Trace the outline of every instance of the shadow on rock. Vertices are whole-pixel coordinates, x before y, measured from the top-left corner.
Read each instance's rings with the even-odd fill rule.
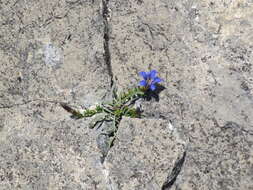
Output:
[[[165,87],[159,84],[157,84],[156,87],[157,88],[153,91],[149,89],[146,94],[145,100],[150,101],[151,99],[155,99],[155,101],[159,102],[159,94],[165,89],[166,89]]]

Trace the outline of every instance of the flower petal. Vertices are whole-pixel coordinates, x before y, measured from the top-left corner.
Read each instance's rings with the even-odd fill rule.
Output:
[[[153,92],[156,88],[155,84],[151,84],[150,88]]]
[[[141,75],[146,81],[147,79],[148,78],[147,73],[142,71],[143,72],[139,72],[140,77]]]
[[[150,70],[150,78],[153,79],[156,77],[157,71],[156,70],[152,70],[151,72]]]
[[[152,84],[158,83],[163,81],[161,78],[157,77],[156,76],[152,82]]]
[[[139,86],[146,86],[147,84],[146,80],[143,80],[139,82]]]

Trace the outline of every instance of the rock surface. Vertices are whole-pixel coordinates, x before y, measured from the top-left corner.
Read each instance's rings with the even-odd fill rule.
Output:
[[[139,71],[147,71],[154,68],[159,72],[159,76],[165,80],[163,85],[166,89],[160,92],[158,101],[152,100],[142,106],[147,116],[154,118],[163,118],[172,121],[173,125],[184,134],[189,143],[187,152],[186,161],[180,174],[175,183],[173,188],[178,190],[221,189],[253,189],[253,169],[253,89],[252,72],[253,48],[253,2],[245,0],[239,1],[192,0],[173,1],[155,0],[138,0],[134,1],[116,0],[110,0],[108,6],[111,12],[110,21],[110,38],[109,42],[111,55],[111,62],[115,80],[119,88],[125,88],[130,84],[135,85],[141,77],[137,76]]]
[[[177,137],[169,133],[170,140],[166,141],[176,152],[171,154],[169,148],[156,153],[163,157],[168,152],[165,163],[169,160],[166,166],[168,180],[163,181],[164,175],[158,177],[160,182],[149,184],[152,190],[161,189],[186,190],[208,190],[219,189],[236,190],[240,189],[249,190],[253,189],[253,76],[252,70],[253,50],[253,2],[249,0],[232,1],[206,0],[81,0],[39,0],[35,1],[19,0],[1,0],[0,5],[0,183],[0,190],[27,189],[81,189],[88,190],[118,188],[129,179],[123,177],[131,174],[122,172],[133,166],[123,164],[124,158],[139,149],[133,144],[123,144],[131,140],[122,133],[136,132],[136,139],[146,139],[161,138],[161,134],[156,131],[155,136],[141,136],[141,132],[149,134],[149,131],[135,131],[129,123],[138,128],[144,120],[131,120],[125,119],[121,126],[115,146],[106,156],[107,148],[102,143],[98,144],[97,133],[88,128],[88,120],[72,120],[64,110],[59,107],[58,102],[64,102],[77,106],[88,107],[109,98],[112,83],[121,90],[127,87],[136,85],[139,79],[138,72],[156,69],[163,80],[165,89],[159,88],[149,102],[142,102],[144,113],[154,124],[171,122],[181,136]],[[180,139],[187,144],[186,154],[175,144]],[[125,146],[133,147],[126,152],[117,152]],[[132,180],[132,185],[137,186],[142,181]],[[130,163],[134,163],[141,154],[137,154]],[[121,173],[115,173],[118,165],[122,168]],[[165,145],[154,144],[159,149]],[[139,148],[140,153],[145,153],[145,149]],[[142,160],[146,164],[152,160]],[[100,138],[99,143],[107,140]],[[152,130],[152,124],[146,126]],[[147,174],[147,181],[151,174]]]
[[[83,189],[92,190],[97,188],[102,189],[106,185],[102,183],[104,178],[103,171],[103,167],[101,163],[102,154],[98,151],[95,137],[87,127],[88,123],[82,120],[71,120],[61,108],[48,103],[36,102],[9,109],[5,109],[1,111],[0,116],[2,120],[1,125],[3,127],[0,133],[0,190],[16,190],[20,189],[24,190],[65,189]]]
[[[110,150],[105,160],[104,165],[108,175],[107,179],[110,189],[119,190],[137,190],[141,189],[152,190],[165,188],[167,183],[171,183],[171,181],[168,182],[167,179],[171,179],[170,175],[172,172],[173,168],[177,167],[177,160],[181,160],[184,158],[185,144],[178,135],[175,129],[169,127],[173,126],[168,121],[147,119],[129,119],[125,118],[121,121],[114,146]]]
[[[14,0],[1,2],[1,11],[0,15],[1,27],[0,48],[1,62],[0,73],[1,107],[9,107],[13,104],[19,104],[40,98],[61,101],[67,101],[87,106],[92,105],[103,97],[109,89],[110,85],[110,79],[104,57],[104,22],[101,7],[101,1],[69,1],[43,0],[26,2],[25,0],[18,1]]]
[[[0,1],[0,56],[1,60],[0,73],[0,172],[0,190],[34,190],[83,189],[91,190],[104,188],[101,160],[102,155],[97,147],[96,137],[88,127],[88,122],[84,120],[75,121],[69,118],[69,114],[59,106],[57,102],[66,102],[72,105],[87,107],[103,100],[110,88],[110,78],[104,56],[104,22],[101,8],[102,1],[42,0],[37,1],[15,0]]]

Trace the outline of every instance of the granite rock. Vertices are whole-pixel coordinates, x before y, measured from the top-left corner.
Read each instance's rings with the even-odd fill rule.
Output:
[[[0,173],[0,190],[34,190],[83,189],[88,190],[101,189],[105,186],[103,182],[104,177],[101,159],[103,155],[98,149],[96,140],[97,136],[88,126],[88,120],[72,120],[67,112],[60,107],[59,102],[65,102],[77,108],[88,107],[102,101],[110,90],[110,78],[104,56],[104,21],[102,11],[102,2],[98,0],[83,1],[61,0],[40,0],[36,1],[16,0],[0,1],[0,56],[1,60],[0,73]]]
[[[150,190],[168,189],[173,182],[172,180],[178,176],[172,176],[176,172],[172,172],[174,168],[183,166],[183,162],[186,148],[185,142],[180,137],[175,128],[166,120],[148,119],[135,119],[123,118],[119,126],[119,127],[114,145],[110,150],[105,160],[104,164],[107,175],[107,181],[109,189],[120,190],[137,190],[141,189]]]
[[[36,189],[40,190],[49,189],[83,189],[92,190],[97,188],[102,189],[105,185],[103,170],[103,166],[101,162],[102,155],[97,147],[95,136],[88,127],[87,121],[81,120],[71,120],[68,116],[60,107],[55,105],[41,102],[36,102],[12,108],[1,110],[0,116],[2,119],[3,128],[0,133],[0,190],[7,190],[19,189],[24,190],[32,190]]]
[[[80,189],[89,190],[102,189],[138,189],[209,190],[217,189],[236,190],[253,190],[253,81],[252,77],[253,43],[253,5],[252,0],[231,1],[227,0],[170,0],[44,0],[30,1],[24,0],[1,0],[0,5],[0,182],[0,190],[28,189]],[[151,95],[149,100],[139,102],[144,111],[145,119],[123,119],[113,149],[108,149],[108,136],[101,136],[100,131],[109,133],[105,123],[99,130],[89,129],[88,120],[72,120],[66,112],[58,105],[61,101],[80,108],[84,108],[109,99],[113,85],[120,90],[137,85],[139,79],[138,72],[156,69],[165,82]],[[153,145],[157,152],[149,150],[148,141],[156,141]],[[155,157],[141,160],[138,159],[148,154]],[[144,142],[143,147],[139,148],[138,143]],[[143,125],[151,131],[141,129]],[[169,139],[164,141],[163,136]]]
[[[48,99],[60,101],[66,101],[80,105],[89,106],[101,100],[110,88],[110,78],[104,56],[104,21],[101,7],[103,3],[99,0],[77,1],[62,0],[58,1],[54,0],[47,0],[31,1],[21,0],[19,1],[13,0],[1,2],[0,7],[1,11],[0,16],[1,25],[0,48],[1,62],[0,73],[0,97],[0,107],[9,107],[13,104],[20,104],[37,99]]]
[[[116,0],[109,0],[108,7],[110,11],[109,24],[110,37],[109,42],[112,69],[115,82],[119,89],[127,88],[130,84],[134,87],[141,78],[137,76],[139,71],[157,70],[160,77],[164,79],[163,85],[164,89],[159,89],[150,101],[142,104],[145,115],[150,118],[170,120],[175,127],[183,134],[189,143],[185,163],[181,172],[172,188],[179,190],[220,189],[236,190],[241,189],[249,190],[253,188],[253,177],[252,173],[253,163],[252,147],[253,137],[253,88],[252,84],[253,37],[252,33],[253,27],[253,3],[249,0],[236,1],[198,0],[167,1],[163,0],[138,0],[134,1]]]

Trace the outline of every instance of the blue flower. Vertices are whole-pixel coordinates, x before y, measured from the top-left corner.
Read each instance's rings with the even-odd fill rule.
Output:
[[[140,76],[142,76],[144,80],[140,81],[139,86],[143,86],[145,90],[150,89],[153,91],[156,89],[156,83],[162,82],[163,80],[156,76],[157,72],[156,70],[152,70],[149,72],[139,72]]]

